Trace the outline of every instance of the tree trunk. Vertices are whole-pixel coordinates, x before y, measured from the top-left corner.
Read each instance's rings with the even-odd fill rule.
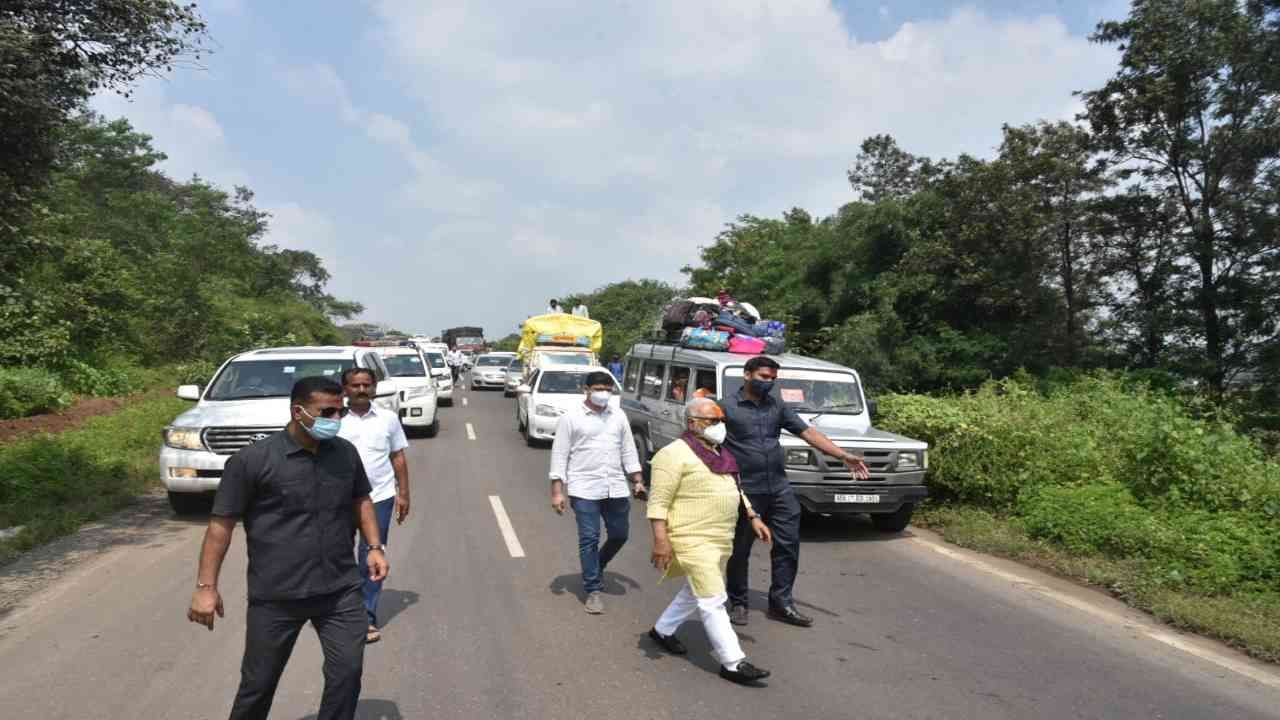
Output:
[[[1224,345],[1218,309],[1216,279],[1214,272],[1215,251],[1214,232],[1208,215],[1202,217],[1197,233],[1198,239],[1198,249],[1196,257],[1200,275],[1200,286],[1198,295],[1199,307],[1204,331],[1207,357],[1210,366],[1206,378],[1211,393],[1217,398],[1221,397],[1225,388]]]

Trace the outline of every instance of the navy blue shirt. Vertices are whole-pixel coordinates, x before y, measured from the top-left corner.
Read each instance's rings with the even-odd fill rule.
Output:
[[[778,494],[790,488],[785,471],[785,455],[779,440],[781,430],[785,429],[798,436],[809,427],[794,409],[769,394],[758,404],[746,397],[744,387],[735,396],[719,403],[724,412],[728,432],[725,444],[739,464],[742,490],[749,494]]]
[[[240,450],[227,461],[216,495],[212,515],[241,518],[247,535],[248,565],[248,594],[251,602],[297,599],[326,595],[354,587],[362,582],[354,556],[355,503],[372,491],[359,453],[351,443],[341,438],[320,442],[315,454],[298,445],[285,429]]]

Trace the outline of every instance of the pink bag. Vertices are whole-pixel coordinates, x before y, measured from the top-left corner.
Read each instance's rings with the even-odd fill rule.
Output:
[[[762,339],[739,334],[732,337],[729,342],[729,352],[739,354],[757,355],[765,353],[765,344]]]

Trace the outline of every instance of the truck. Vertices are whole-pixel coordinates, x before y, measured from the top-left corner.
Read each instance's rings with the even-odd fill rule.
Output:
[[[452,349],[478,354],[486,351],[487,347],[484,337],[483,329],[479,327],[464,326],[445,329],[441,334],[442,341]]]

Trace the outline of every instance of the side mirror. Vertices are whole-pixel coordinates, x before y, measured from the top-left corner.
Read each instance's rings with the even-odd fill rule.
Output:
[[[870,398],[867,403],[869,417],[871,421],[874,421],[878,414],[878,401]]]
[[[391,381],[385,380],[378,383],[375,392],[377,397],[385,397],[393,395],[397,392],[397,387]]]
[[[176,393],[177,397],[184,400],[199,401],[201,393],[201,388],[199,385],[190,384],[178,386]]]

